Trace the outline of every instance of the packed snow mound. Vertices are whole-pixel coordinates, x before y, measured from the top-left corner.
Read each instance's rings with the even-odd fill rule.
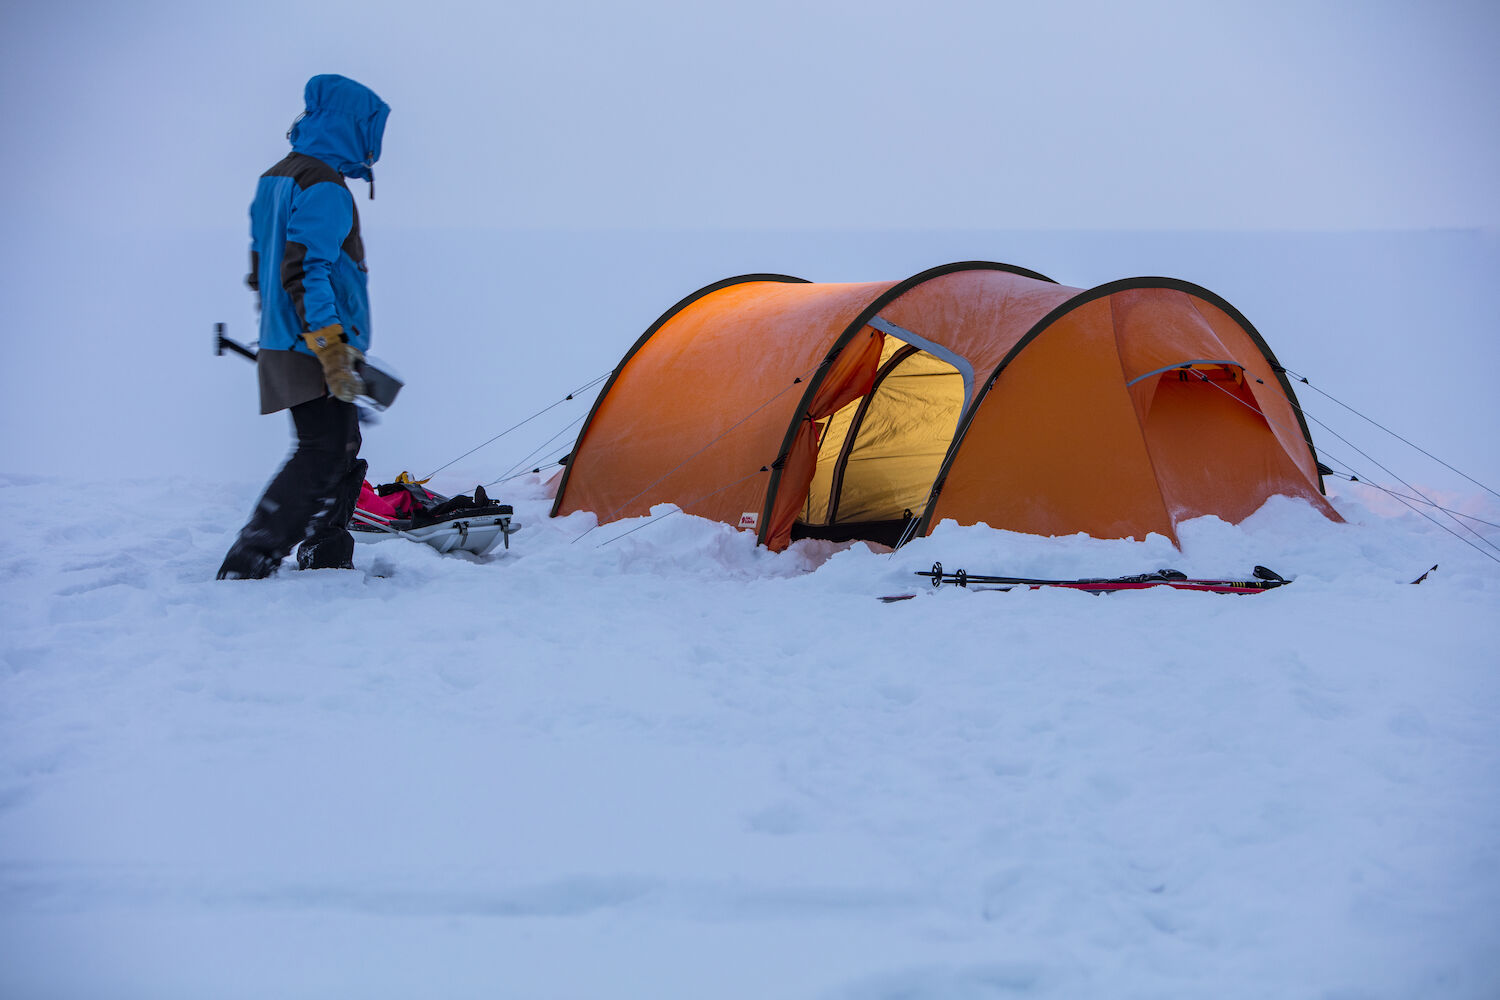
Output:
[[[807,541],[770,554],[745,533],[660,506],[650,517],[599,525],[587,513],[552,520],[540,481],[493,493],[525,524],[510,548],[477,559],[395,539],[357,548],[357,571],[284,571],[268,582],[213,581],[213,572],[259,492],[182,478],[113,483],[107,513],[60,500],[98,491],[83,481],[0,476],[0,500],[22,517],[0,546],[0,996],[489,997],[943,998],[1122,996],[1489,998],[1500,992],[1491,928],[1500,903],[1499,566],[1472,536],[1466,543],[1422,516],[1340,495],[1341,525],[1294,501],[1274,500],[1240,526],[1202,517],[1184,526],[1179,550],[1164,539],[1041,538],[948,523],[899,551]],[[1157,589],[1103,596],[1056,590],[971,592],[914,576],[940,560],[947,569],[1035,577],[1118,576],[1171,567],[1199,577],[1241,576],[1264,564],[1295,583],[1251,598]],[[1474,498],[1446,498],[1493,538],[1500,509]],[[433,487],[463,493],[476,481],[454,474]]]

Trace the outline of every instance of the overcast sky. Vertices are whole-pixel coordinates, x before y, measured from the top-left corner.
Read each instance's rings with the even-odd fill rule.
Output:
[[[817,0],[581,2],[103,2],[99,0],[7,0],[4,7],[3,112],[11,153],[0,167],[10,220],[169,226],[206,224],[243,209],[247,176],[280,157],[307,76],[337,71],[372,86],[394,108],[378,178],[405,195],[386,217],[387,225],[549,228],[987,228],[1344,229],[1494,226],[1500,215],[1500,5],[1489,0],[1401,2],[914,2]]]
[[[0,470],[267,476],[286,447],[285,419],[257,420],[250,366],[208,351],[213,321],[254,339],[253,301],[243,286],[248,208],[256,176],[280,158],[308,76],[337,71],[372,86],[392,107],[373,204],[355,181],[370,256],[376,351],[408,377],[402,403],[365,445],[378,476],[441,463],[609,368],[662,311],[692,290],[737,272],[780,271],[818,280],[897,280],[936,264],[975,258],[1018,263],[1079,287],[1137,274],[1167,274],[1208,285],[1247,312],[1283,358],[1457,463],[1494,472],[1499,337],[1490,303],[1500,266],[1500,2],[888,2],[639,0],[627,3],[0,0],[0,105],[7,151],[0,159],[0,339]],[[1432,237],[1410,230],[1486,229]]]

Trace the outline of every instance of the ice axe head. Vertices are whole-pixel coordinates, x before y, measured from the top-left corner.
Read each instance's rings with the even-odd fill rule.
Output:
[[[214,324],[214,350],[216,356],[222,356],[226,349],[249,360],[256,361],[257,353],[246,346],[228,338],[225,332],[227,326],[222,322]]]

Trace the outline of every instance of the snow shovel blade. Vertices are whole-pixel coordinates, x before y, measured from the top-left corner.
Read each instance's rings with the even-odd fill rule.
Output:
[[[364,358],[355,364],[357,373],[363,381],[366,390],[361,395],[374,409],[383,411],[393,403],[404,383],[389,373],[377,367]]]

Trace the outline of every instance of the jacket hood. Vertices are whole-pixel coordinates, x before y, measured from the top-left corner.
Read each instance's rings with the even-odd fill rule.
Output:
[[[320,159],[346,176],[368,180],[372,178],[371,168],[380,156],[384,125],[390,109],[373,91],[355,81],[339,75],[326,74],[312,77],[305,86],[305,112],[293,125],[288,134],[294,151]]]

